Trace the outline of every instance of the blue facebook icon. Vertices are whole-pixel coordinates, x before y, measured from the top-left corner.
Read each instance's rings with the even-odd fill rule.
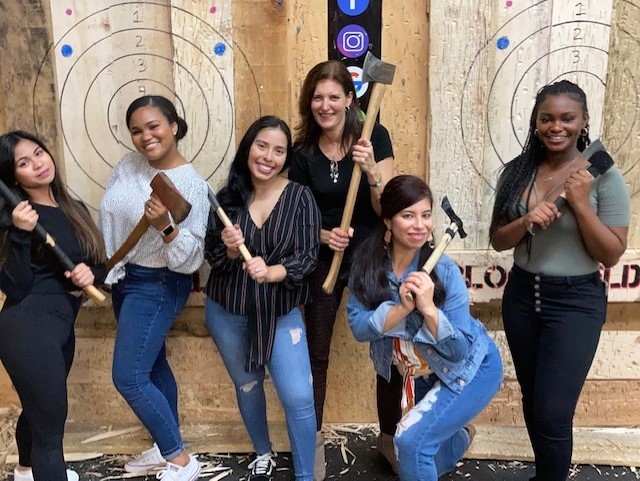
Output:
[[[365,11],[369,5],[369,0],[338,0],[338,5],[341,11],[347,15],[351,16],[355,16],[359,15]]]

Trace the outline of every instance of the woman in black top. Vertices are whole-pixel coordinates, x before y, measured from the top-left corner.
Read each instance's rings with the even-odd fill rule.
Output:
[[[304,315],[307,331],[313,377],[317,428],[317,445],[314,481],[325,479],[324,442],[321,432],[330,346],[336,316],[348,278],[351,252],[377,225],[380,208],[379,197],[386,183],[393,176],[393,149],[388,131],[380,124],[375,125],[370,140],[360,138],[363,124],[359,117],[360,111],[352,78],[345,65],[339,61],[325,61],[312,68],[304,81],[299,102],[300,124],[296,127],[297,131],[294,154],[288,175],[291,180],[310,187],[322,216],[321,245],[317,268],[308,278],[313,302],[306,303]],[[390,383],[381,377],[377,376],[377,396],[381,435],[378,439],[378,449],[390,462],[395,469],[395,457],[393,451],[393,436],[400,417],[401,378],[395,369]],[[357,195],[350,229],[346,233],[340,226],[354,164],[359,163],[363,173]],[[327,295],[322,289],[335,251],[345,251],[339,276],[332,293]]]
[[[67,409],[66,379],[73,360],[75,343],[74,323],[82,301],[82,287],[101,282],[105,275],[104,263],[105,255],[102,237],[84,205],[71,198],[63,183],[51,154],[40,140],[27,132],[13,131],[0,136],[0,178],[22,200],[13,210],[2,198],[0,213],[0,287],[6,297],[0,316],[0,358],[14,385],[23,407],[15,430],[20,462],[13,473],[15,481],[78,481],[77,472],[66,470],[63,454],[63,438]],[[67,272],[33,231],[38,221],[77,267]]]

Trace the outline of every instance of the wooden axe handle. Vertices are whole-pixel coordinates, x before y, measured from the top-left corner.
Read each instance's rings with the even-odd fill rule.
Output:
[[[383,96],[386,89],[386,85],[382,83],[374,83],[371,92],[365,120],[361,137],[363,138],[370,139],[380,107]],[[353,171],[350,182],[340,227],[342,230],[347,231],[350,227],[358,190],[360,184],[362,171],[359,164],[354,163]],[[344,251],[334,251],[331,267],[322,287],[325,293],[332,293],[334,289],[344,255]]]
[[[144,214],[141,219],[119,249],[107,260],[106,264],[107,272],[111,270],[116,264],[123,260],[128,253],[133,249],[140,239],[149,228],[149,224]]]
[[[225,227],[233,227],[233,224],[224,211],[212,189],[209,186],[208,191],[208,198],[211,205],[214,209]],[[240,252],[244,260],[247,261],[251,259],[252,257],[250,253],[246,247],[244,243],[239,246]]]
[[[454,236],[458,229],[458,225],[454,222],[452,222],[444,236],[441,239],[423,266],[421,270],[428,274],[430,274]],[[409,300],[413,300],[413,295],[410,291],[406,296]]]

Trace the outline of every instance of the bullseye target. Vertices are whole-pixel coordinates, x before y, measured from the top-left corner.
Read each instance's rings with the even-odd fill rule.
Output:
[[[525,5],[521,2],[507,1],[500,13],[501,21],[472,60],[465,72],[458,117],[464,152],[474,170],[492,189],[495,185],[497,168],[521,152],[529,131],[530,117],[538,88],[564,78],[578,84],[587,93],[590,121],[590,137],[594,139],[602,136],[602,123],[607,71],[612,2],[602,1],[597,8],[586,2],[563,2],[544,0]],[[615,154],[638,127],[638,113],[640,109],[637,80],[625,69],[628,78],[622,82],[631,90],[627,98],[633,100],[625,108],[627,121],[622,132],[609,140],[607,148]],[[478,145],[485,145],[485,150],[478,149]],[[480,92],[478,85],[485,86]],[[488,157],[491,165],[487,168]]]
[[[216,189],[225,180],[235,147],[234,122],[234,70],[244,80],[243,91],[254,97],[246,103],[254,106],[256,118],[261,114],[259,89],[245,55],[231,39],[230,0],[207,7],[200,2],[179,7],[151,2],[125,2],[112,5],[105,0],[96,2],[74,2],[74,9],[61,7],[58,1],[52,7],[54,41],[40,67],[51,62],[55,68],[67,183],[70,191],[96,211],[114,166],[126,152],[134,150],[125,121],[126,108],[134,99],[147,94],[162,95],[172,100],[189,127],[187,134],[179,143],[179,150]],[[43,91],[52,88],[37,78],[33,98],[43,97]],[[36,129],[52,119],[40,119],[34,111]]]

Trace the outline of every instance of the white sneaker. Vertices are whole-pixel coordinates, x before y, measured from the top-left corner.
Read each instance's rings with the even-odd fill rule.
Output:
[[[155,470],[165,468],[166,461],[162,456],[156,443],[154,443],[153,447],[145,451],[137,457],[125,463],[124,468],[125,471],[131,473],[146,473]]]
[[[33,474],[31,469],[24,471],[20,471],[14,468],[14,481],[34,481]],[[67,481],[79,481],[79,477],[78,473],[72,470],[68,469],[66,470],[67,476]]]
[[[247,481],[272,481],[272,473],[276,465],[273,453],[269,452],[256,457],[248,466],[252,471]]]
[[[195,481],[198,477],[201,471],[201,466],[197,459],[193,456],[189,456],[191,461],[184,467],[166,461],[166,468],[157,473],[156,478],[165,480],[166,481]]]

